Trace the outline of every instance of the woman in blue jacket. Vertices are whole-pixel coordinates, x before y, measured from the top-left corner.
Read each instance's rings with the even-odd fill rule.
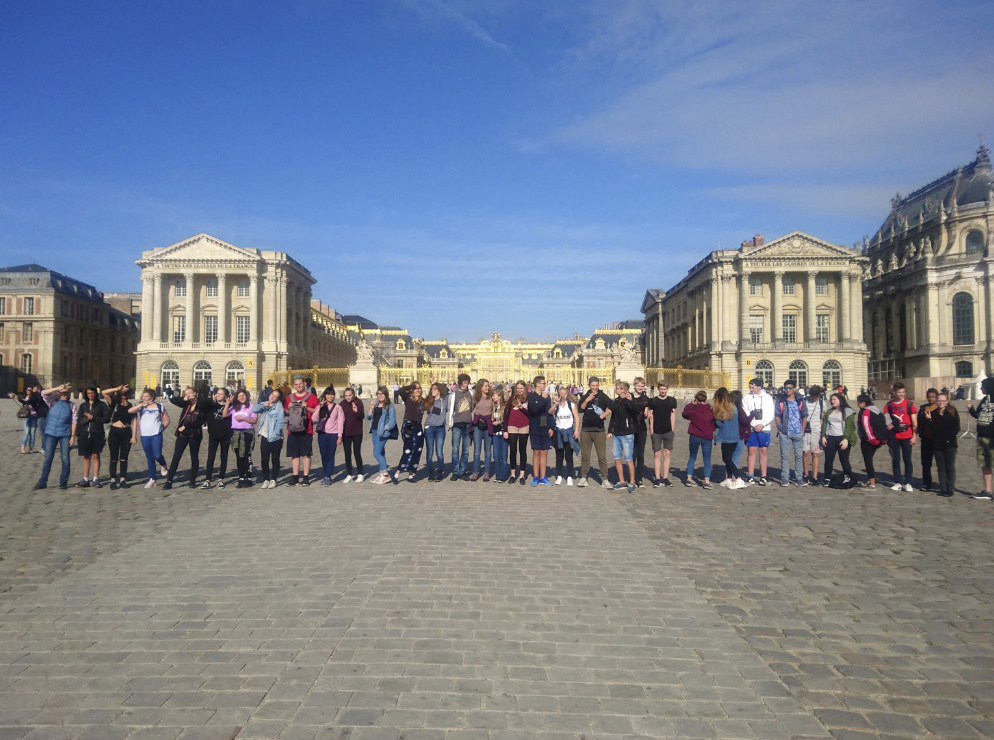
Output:
[[[371,420],[370,432],[373,443],[373,454],[379,466],[379,475],[371,482],[381,484],[391,481],[385,456],[385,445],[388,440],[395,437],[396,431],[396,418],[395,411],[391,403],[388,389],[384,386],[380,386],[376,393],[377,402],[367,415],[367,419]],[[393,478],[395,484],[400,482]]]
[[[253,412],[258,415],[258,423],[257,430],[260,442],[262,473],[263,477],[262,488],[275,488],[279,477],[280,467],[280,457],[284,441],[285,421],[284,397],[282,390],[277,388],[273,390],[267,401],[255,404],[252,408]]]

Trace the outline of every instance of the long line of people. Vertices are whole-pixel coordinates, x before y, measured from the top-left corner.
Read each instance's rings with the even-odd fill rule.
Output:
[[[437,482],[445,478],[445,436],[451,435],[450,479],[528,485],[527,452],[531,447],[531,485],[588,486],[594,455],[602,487],[633,492],[645,484],[645,445],[652,440],[652,486],[669,488],[678,404],[663,381],[649,398],[643,378],[616,383],[614,398],[607,396],[594,376],[578,398],[566,386],[550,389],[542,376],[506,387],[480,379],[471,390],[469,375],[461,374],[453,387],[433,382],[427,394],[418,382],[397,389],[403,411],[396,410],[387,387],[379,387],[368,411],[352,387],[343,390],[340,402],[333,386],[316,395],[301,376],[289,390],[267,386],[253,404],[248,390],[202,392],[189,388],[167,400],[177,418],[172,459],[168,466],[163,454],[163,435],[173,422],[166,404],[149,388],[132,404],[130,386],[86,390],[80,406],[71,401],[69,384],[45,390],[33,386],[17,398],[24,425],[21,453],[34,452],[39,431],[44,459],[36,489],[45,489],[57,449],[61,455],[60,487],[69,486],[69,448],[75,444],[82,459],[82,487],[101,487],[100,464],[105,445],[110,453],[109,481],[111,489],[128,486],[128,453],[140,441],[146,460],[145,488],[156,486],[161,475],[167,490],[175,483],[185,454],[189,455],[188,487],[224,487],[229,453],[234,452],[238,488],[256,485],[258,475],[252,464],[253,449],[259,445],[262,488],[278,485],[284,443],[291,463],[287,485],[309,485],[316,435],[322,485],[333,484],[338,447],[344,447],[344,483],[365,481],[361,449],[367,423],[377,467],[373,484],[415,482],[425,449],[426,480]],[[841,391],[826,396],[815,386],[802,395],[789,380],[775,399],[755,378],[746,394],[720,387],[711,398],[702,390],[682,410],[690,440],[684,485],[712,489],[712,447],[718,445],[725,473],[720,485],[731,489],[770,485],[769,450],[774,435],[780,442],[780,486],[876,487],[875,453],[885,445],[891,453],[894,491],[912,491],[913,446],[921,447],[921,488],[949,498],[955,489],[960,417],[947,394],[930,388],[920,409],[906,397],[906,387],[897,382],[882,409],[864,392],[853,409]],[[983,382],[984,399],[967,409],[977,421],[977,460],[982,470],[985,489],[972,498],[994,500],[991,477],[994,460],[994,377]],[[399,462],[391,472],[385,456],[388,442],[401,439]],[[857,482],[850,456],[858,445],[867,475]],[[209,442],[204,480],[198,484],[201,443],[206,429]],[[611,440],[616,482],[609,481],[606,447]],[[696,475],[699,456],[703,475]]]

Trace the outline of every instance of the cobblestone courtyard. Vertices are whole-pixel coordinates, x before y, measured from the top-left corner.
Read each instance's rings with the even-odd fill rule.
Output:
[[[930,494],[772,486],[735,491],[677,487],[618,494],[599,488],[534,488],[486,483],[344,484],[221,490],[57,489],[58,461],[48,490],[32,492],[42,457],[17,455],[19,427],[8,401],[0,418],[0,738],[222,739],[227,738],[495,738],[695,737],[700,738],[841,738],[994,737],[994,505],[960,495],[948,500]],[[961,486],[971,493],[981,488],[970,439],[960,452]],[[674,463],[686,464],[686,434],[680,432]],[[130,457],[135,482],[145,463],[138,449]],[[396,462],[399,443],[391,442],[387,459]],[[81,471],[73,451],[73,482]]]

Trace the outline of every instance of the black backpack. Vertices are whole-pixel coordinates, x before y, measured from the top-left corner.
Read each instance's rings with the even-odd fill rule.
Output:
[[[850,489],[856,486],[856,481],[854,477],[845,473],[840,473],[831,478],[829,487],[835,489]]]

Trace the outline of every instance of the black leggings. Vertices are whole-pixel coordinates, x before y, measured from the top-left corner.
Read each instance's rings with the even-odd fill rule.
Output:
[[[826,436],[827,444],[825,451],[825,465],[824,474],[826,479],[830,479],[832,474],[836,454],[838,454],[843,472],[851,477],[852,471],[850,463],[850,447],[842,448],[840,443],[846,438],[843,436]]]
[[[190,484],[194,483],[197,477],[199,470],[199,455],[202,436],[193,437],[177,436],[175,445],[174,452],[167,476],[167,482],[172,482],[174,478],[183,455],[183,452],[188,446],[190,451],[191,469]]]
[[[866,472],[868,479],[876,479],[874,463],[874,456],[880,447],[872,444],[865,441],[861,441],[860,446]]]
[[[119,466],[121,480],[126,479],[128,468],[128,458],[131,446],[132,430],[130,426],[123,428],[111,426],[108,433],[107,443],[110,455],[110,476],[112,480],[117,479]]]
[[[219,480],[223,480],[226,472],[230,442],[230,434],[223,437],[209,436],[209,440],[207,460],[205,468],[206,480],[211,481],[215,457],[220,449],[219,471],[218,476]]]
[[[721,455],[726,471],[726,479],[735,479],[740,477],[738,469],[734,462],[734,453],[739,443],[733,442],[731,443],[721,442]]]
[[[261,466],[264,480],[277,480],[280,470],[280,457],[283,446],[283,438],[271,441],[264,437],[260,436]]]
[[[641,483],[643,476],[643,470],[645,462],[644,458],[646,441],[646,430],[644,425],[640,424],[640,428],[636,427],[636,432],[634,436],[633,461],[635,473],[635,484]]]
[[[243,456],[236,454],[236,462],[239,478],[248,478],[250,474],[249,467],[250,469],[251,456],[254,436],[252,432],[247,431],[243,432],[244,439],[245,455]]]
[[[572,477],[574,472],[574,456],[572,445],[568,443],[556,448],[556,457],[557,475],[564,477]]]
[[[956,474],[955,464],[957,447],[945,449],[934,449],[932,452],[938,471],[939,483],[940,491],[949,494],[954,493]]]
[[[521,460],[520,471],[524,473],[527,463],[527,454],[528,434],[514,433],[509,433],[508,439],[509,447],[509,463],[512,471],[518,469],[517,460],[520,451]]]
[[[355,463],[358,474],[362,474],[363,470],[363,462],[361,454],[361,446],[363,437],[360,433],[359,435],[350,435],[342,437],[342,446],[344,450],[346,465],[346,475],[353,475],[353,453],[355,458]]]

